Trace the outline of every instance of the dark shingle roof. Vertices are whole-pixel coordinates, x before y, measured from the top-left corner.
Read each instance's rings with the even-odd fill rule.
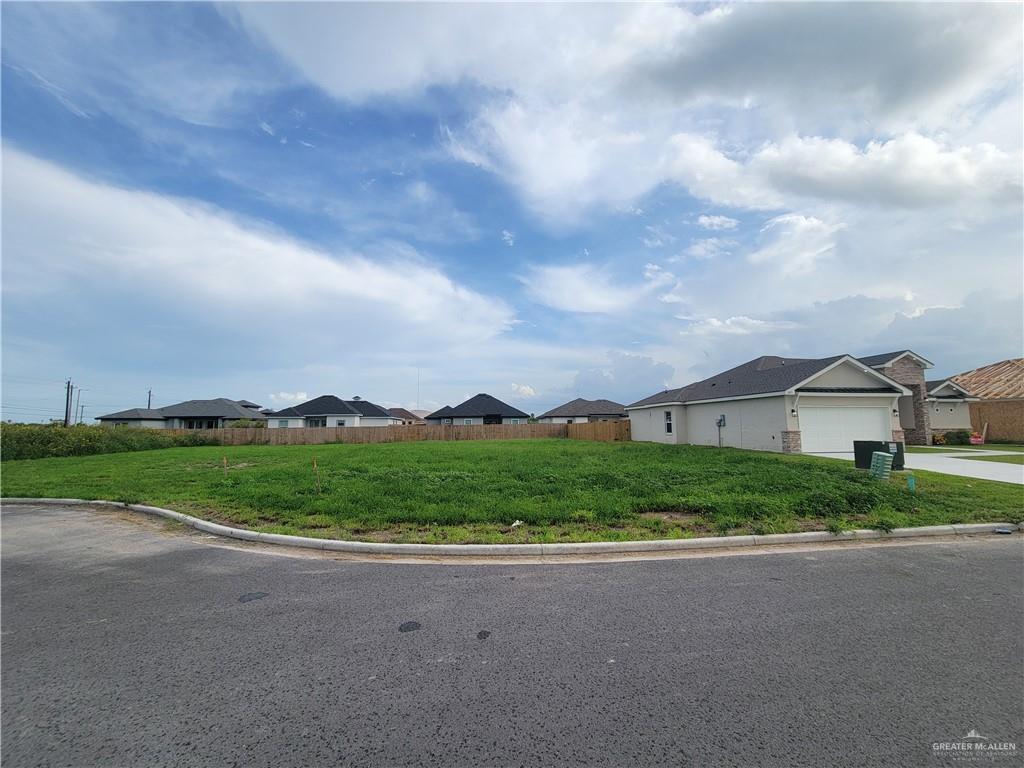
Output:
[[[942,399],[959,399],[970,396],[962,393],[967,391],[965,387],[949,378],[936,380],[925,380],[925,387],[926,391],[929,395],[934,391],[940,389],[943,385],[948,384],[952,385],[953,394],[936,396]]]
[[[269,417],[297,417],[331,415],[359,415],[360,413],[347,402],[333,395],[322,395],[306,402],[271,413]]]
[[[552,409],[537,418],[589,416],[596,415],[625,415],[624,405],[605,399],[589,400],[579,398]]]
[[[695,401],[743,396],[785,391],[831,365],[845,355],[838,355],[833,357],[818,359],[786,358],[774,356],[762,356],[734,368],[701,381],[677,389],[664,391],[634,403],[629,408],[662,403]]]
[[[862,362],[871,367],[881,367],[896,358],[906,354],[910,354],[929,365],[925,367],[931,367],[932,363],[911,350],[905,349],[892,352],[865,356],[857,358]]]
[[[226,398],[217,398],[209,400],[191,400],[165,407],[159,409],[164,416],[170,418],[188,418],[265,419],[266,417],[257,410],[244,407],[237,402]]]
[[[360,415],[368,417],[390,417],[388,410],[371,402],[360,399],[343,401],[349,406],[357,411]]]
[[[454,407],[446,407],[432,413],[427,417],[428,419],[445,418],[465,418],[489,416],[500,416],[504,418],[529,418],[529,415],[487,394],[481,393]]]
[[[97,417],[99,420],[112,419],[140,419],[161,420],[165,418],[164,414],[158,409],[152,409],[134,408]]]

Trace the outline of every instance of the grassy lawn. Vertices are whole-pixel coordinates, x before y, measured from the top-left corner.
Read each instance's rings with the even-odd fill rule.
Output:
[[[914,453],[962,453],[974,451],[996,451],[1019,452],[1024,453],[1024,446],[1012,444],[993,444],[982,445],[952,446],[933,447],[921,446],[905,446],[905,452]]]
[[[995,462],[1013,464],[1024,465],[1024,453],[1020,454],[1014,455],[988,456],[965,456],[957,457],[966,460]]]
[[[1007,484],[916,471],[918,493],[911,494],[898,474],[891,482],[877,482],[845,461],[727,449],[635,443],[602,443],[553,439],[503,442],[468,441],[349,445],[174,448],[128,453],[4,462],[2,495],[95,498],[150,503],[261,531],[368,540],[472,543],[611,540],[872,527],[885,528],[960,522],[1024,520],[1024,488]],[[320,489],[312,467],[314,456],[320,468]]]

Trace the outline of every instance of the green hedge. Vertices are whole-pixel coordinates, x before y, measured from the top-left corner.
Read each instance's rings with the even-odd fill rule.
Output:
[[[156,429],[79,425],[66,428],[59,426],[5,423],[0,428],[0,458],[5,461],[10,460],[73,456],[147,450],[183,446],[214,445],[218,442],[215,438],[197,433],[172,434]]]

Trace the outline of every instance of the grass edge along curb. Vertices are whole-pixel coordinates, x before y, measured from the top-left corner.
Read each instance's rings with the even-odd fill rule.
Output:
[[[329,551],[384,555],[459,556],[494,557],[656,552],[788,544],[979,534],[1008,528],[1012,531],[1024,531],[1024,524],[1001,523],[952,524],[893,529],[888,532],[866,529],[844,531],[837,534],[826,531],[762,535],[749,535],[619,542],[590,542],[543,544],[430,544],[362,542],[265,533],[222,525],[160,507],[100,500],[34,498],[1,498],[0,504],[29,505],[85,505],[121,508],[174,520],[203,532],[240,540]]]

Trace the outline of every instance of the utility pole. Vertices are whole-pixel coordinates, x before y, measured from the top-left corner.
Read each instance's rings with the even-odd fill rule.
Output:
[[[84,414],[84,408],[87,407],[87,404],[81,404],[78,410],[78,414],[77,423],[82,423],[82,419]]]
[[[151,409],[152,397],[152,389],[149,389],[148,392],[147,409]]]
[[[73,423],[78,423],[78,413],[79,409],[78,404],[80,401],[80,397],[82,389],[78,387],[75,394],[74,407],[72,412],[73,414]]]
[[[66,398],[65,409],[64,426],[66,427],[70,426],[71,420],[72,396],[73,386],[72,382],[69,378],[66,383]]]

